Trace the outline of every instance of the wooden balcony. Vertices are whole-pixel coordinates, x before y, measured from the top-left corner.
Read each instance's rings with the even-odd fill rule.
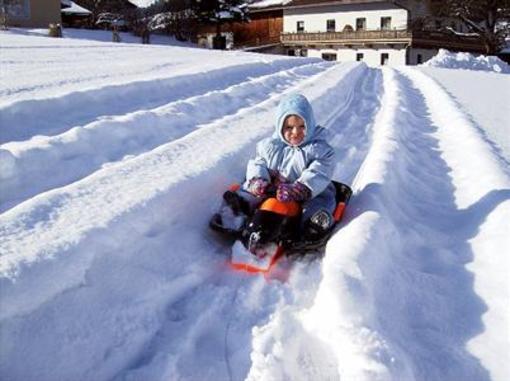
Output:
[[[320,32],[310,33],[306,32],[296,33],[282,33],[281,38],[282,43],[286,45],[341,45],[378,44],[384,44],[411,43],[412,37],[412,33],[407,30],[377,30],[371,31],[361,30],[363,31],[337,32]]]
[[[483,53],[485,49],[483,44],[479,37],[475,36],[461,35],[456,35],[452,33],[448,33],[431,31],[418,31],[413,32],[412,45],[413,47],[426,48],[442,48],[454,50],[470,51],[477,53]]]
[[[476,52],[483,52],[483,45],[478,37],[466,36],[461,36],[448,33],[428,31],[390,30],[373,30],[369,31],[363,30],[362,31],[338,32],[321,32],[281,33],[281,43],[287,46],[298,46],[305,47],[310,46],[325,47],[340,47],[363,46],[371,47],[377,45],[402,45],[420,48],[440,48],[464,50]]]

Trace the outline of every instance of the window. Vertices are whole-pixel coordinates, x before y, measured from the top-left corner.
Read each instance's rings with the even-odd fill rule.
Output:
[[[417,54],[417,61],[416,59],[417,64],[422,64],[423,61],[422,54]]]
[[[335,20],[333,19],[331,20],[327,20],[327,32],[335,32],[336,28]]]
[[[364,57],[364,54],[362,53],[357,53],[356,56],[356,61],[363,61]]]
[[[387,65],[389,60],[389,54],[387,53],[382,53],[381,56],[381,61],[380,61],[382,66]]]
[[[381,24],[380,26],[382,30],[390,30],[391,28],[391,17],[381,17]]]
[[[365,30],[366,28],[366,18],[357,18],[356,21],[356,30]]]
[[[328,61],[336,61],[337,59],[337,54],[333,53],[322,53],[322,59]]]
[[[304,32],[305,28],[304,30],[304,21],[297,21],[297,32]]]

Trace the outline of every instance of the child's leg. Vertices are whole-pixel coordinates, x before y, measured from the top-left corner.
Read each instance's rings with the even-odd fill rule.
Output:
[[[227,191],[223,196],[226,202],[233,210],[236,215],[240,212],[246,215],[252,215],[255,210],[262,202],[267,197],[259,197],[255,196],[247,190],[248,182],[246,182],[236,191]]]
[[[223,203],[218,212],[212,218],[210,224],[214,229],[230,232],[238,232],[242,231],[243,227],[246,223],[247,217],[252,215],[257,206],[262,200],[252,195],[252,194],[241,188],[237,191],[229,190],[223,194]]]

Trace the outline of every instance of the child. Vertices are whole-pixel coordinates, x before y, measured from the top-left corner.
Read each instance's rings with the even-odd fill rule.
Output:
[[[274,132],[273,136],[260,141],[257,145],[255,158],[248,162],[245,181],[241,189],[234,194],[239,197],[248,205],[249,212],[253,211],[262,201],[268,197],[268,193],[276,191],[276,198],[283,202],[294,201],[302,203],[303,211],[302,225],[306,236],[306,229],[311,228],[316,232],[326,232],[333,223],[332,215],[336,206],[335,195],[335,188],[331,181],[331,177],[335,166],[335,151],[327,142],[329,135],[326,129],[316,125],[311,105],[302,94],[291,94],[283,99],[279,104]],[[224,197],[227,201],[236,202],[230,197]]]

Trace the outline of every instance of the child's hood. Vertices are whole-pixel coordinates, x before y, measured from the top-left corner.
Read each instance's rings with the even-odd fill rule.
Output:
[[[314,136],[316,128],[316,123],[312,107],[306,97],[297,93],[293,93],[282,99],[278,108],[275,129],[275,136],[285,143],[288,144],[283,136],[282,129],[285,118],[290,115],[299,115],[305,122],[305,129],[306,127],[305,137],[303,141],[300,145],[307,143]]]

